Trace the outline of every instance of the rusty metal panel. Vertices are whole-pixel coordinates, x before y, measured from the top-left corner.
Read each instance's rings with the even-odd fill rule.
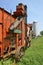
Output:
[[[0,23],[0,42],[2,42],[2,25]]]

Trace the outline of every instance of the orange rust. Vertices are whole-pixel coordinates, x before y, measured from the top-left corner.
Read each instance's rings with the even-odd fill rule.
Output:
[[[9,29],[10,25],[14,22],[15,22],[16,17],[14,16],[18,16],[17,17],[21,15],[24,15],[24,7],[23,7],[21,3],[21,5],[19,4],[17,8],[16,9],[16,10],[12,16],[9,12],[8,12],[2,8],[0,8],[0,45],[1,53],[0,51],[1,55],[4,55],[3,51],[4,53],[4,49],[8,48],[9,48],[7,51],[10,55],[10,42],[11,42],[9,36],[10,36]],[[24,46],[25,33],[25,29],[24,18],[19,25],[17,25],[19,26],[15,28],[22,30],[21,31],[23,32],[20,34],[15,34],[15,36],[13,35],[12,33],[13,37],[17,37],[15,38],[17,39],[12,39],[16,41],[16,44],[13,45],[15,49],[16,47],[16,49],[20,46]],[[6,41],[7,36],[9,39],[7,40]],[[20,36],[20,40],[19,38]],[[7,48],[5,48],[5,47],[6,47]]]

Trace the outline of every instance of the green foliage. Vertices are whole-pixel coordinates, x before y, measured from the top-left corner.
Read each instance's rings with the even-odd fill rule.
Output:
[[[41,31],[40,34],[43,35],[43,31]]]

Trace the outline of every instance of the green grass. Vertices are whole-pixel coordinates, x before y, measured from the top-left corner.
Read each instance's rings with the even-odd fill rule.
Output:
[[[0,61],[0,65],[11,65],[13,63],[11,59],[11,58],[3,60]]]
[[[37,37],[39,38],[32,39],[30,48],[29,48],[25,51],[25,55],[22,57],[21,61],[16,64],[19,65],[43,65],[43,37]],[[9,64],[13,63],[13,59],[10,58],[4,61],[0,61],[0,65],[11,65]]]
[[[43,37],[39,37],[35,39],[32,39],[31,47],[26,50],[25,54],[21,60],[18,64],[19,65],[43,65]]]

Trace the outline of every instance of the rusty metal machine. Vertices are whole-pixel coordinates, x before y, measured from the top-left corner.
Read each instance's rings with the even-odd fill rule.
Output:
[[[27,28],[25,27],[25,18],[27,16],[24,8],[24,5],[20,3],[16,8],[16,11],[13,13],[13,15],[10,14],[10,13],[7,12],[4,10],[3,9],[0,10],[0,12],[2,12],[2,22],[0,22],[0,56],[1,58],[4,58],[10,55],[15,55],[15,58],[16,60],[20,59],[21,57],[24,54],[24,51],[25,51],[25,47],[27,47],[28,46],[28,40],[26,35],[27,33],[26,31],[27,31]],[[10,21],[8,20],[8,22],[4,20],[5,18],[4,17],[7,17],[9,15],[10,18]],[[8,15],[4,15],[5,11]],[[0,17],[1,18],[1,16]],[[13,18],[13,20],[12,19]],[[1,15],[1,14],[0,15]]]

